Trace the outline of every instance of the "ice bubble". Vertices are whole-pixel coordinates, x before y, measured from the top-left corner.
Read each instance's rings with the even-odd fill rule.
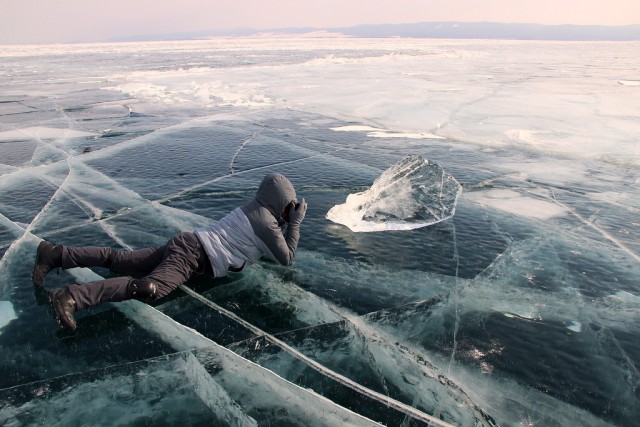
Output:
[[[389,230],[409,230],[427,226],[446,220],[454,215],[458,198],[462,192],[462,187],[453,176],[449,175],[438,164],[414,155],[406,157],[388,169],[376,179],[371,188],[363,192],[349,195],[345,203],[331,207],[326,217],[333,222],[344,225],[356,232],[369,232]]]

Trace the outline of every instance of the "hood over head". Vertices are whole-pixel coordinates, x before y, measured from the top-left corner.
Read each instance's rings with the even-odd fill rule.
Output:
[[[268,209],[276,219],[281,217],[283,209],[291,202],[296,200],[296,195],[295,190],[292,184],[284,175],[277,173],[270,173],[263,178],[255,197],[259,204]]]

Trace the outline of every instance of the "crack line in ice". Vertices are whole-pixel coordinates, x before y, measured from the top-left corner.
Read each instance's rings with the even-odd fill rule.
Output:
[[[613,332],[609,328],[605,328],[603,331],[614,344],[616,348],[619,352],[621,357],[626,363],[635,376],[638,377],[639,373],[634,361],[628,354],[618,340]],[[627,377],[628,380],[631,380],[631,378]]]
[[[7,228],[12,227],[13,227],[18,230],[21,234],[22,233],[27,229],[18,223],[5,216],[5,215],[0,212],[0,224],[7,227]]]
[[[319,326],[323,326],[345,322],[351,322],[357,329],[357,325],[353,322],[357,319],[366,319],[380,313],[384,313],[406,307],[414,307],[418,304],[428,302],[434,299],[432,297],[424,299],[420,299],[403,303],[399,305],[386,307],[377,310],[355,315],[346,315],[333,307],[329,305],[328,309],[333,313],[340,317],[340,320],[327,322],[320,325],[316,324],[304,326],[297,328],[291,329],[273,334],[274,336],[287,335],[307,331],[311,331],[315,329]],[[233,342],[229,345],[238,345],[244,343],[253,339],[254,338],[248,338]],[[448,298],[449,292],[442,295],[442,298]],[[311,295],[316,296],[312,292]],[[362,336],[367,336],[363,334]]]
[[[60,187],[60,191],[66,195],[71,202],[75,205],[88,216],[98,220],[98,209],[90,203],[78,196],[73,192],[69,191],[66,189]],[[52,188],[56,188],[58,186],[46,176],[48,175],[42,175],[41,178],[45,183],[49,184]],[[70,166],[69,170],[68,177],[70,177],[74,171]],[[73,161],[73,158],[69,158],[69,165],[71,165],[71,161]]]
[[[263,132],[264,128],[263,128],[256,131],[248,138],[244,141],[242,143],[232,158],[229,166],[231,175],[235,174],[234,165],[236,162],[238,156],[245,146],[257,136]]]
[[[379,424],[350,409],[340,405],[310,389],[305,388],[296,384],[258,364],[235,353],[231,350],[222,346],[193,328],[186,326],[150,305],[134,299],[134,300],[123,301],[114,305],[120,312],[143,328],[158,335],[162,339],[179,352],[187,351],[191,352],[203,349],[214,349],[219,357],[229,360],[238,359],[260,372],[276,379],[295,389],[338,408],[343,411],[364,420]],[[104,278],[87,268],[75,268],[68,271],[80,282],[95,281]],[[182,284],[181,289],[188,293],[192,292],[199,297],[198,299],[208,305],[214,304]],[[434,425],[446,427],[454,427],[440,420],[434,420]]]
[[[33,234],[31,231],[37,223],[39,219],[51,205],[53,201],[57,198],[60,193],[64,191],[63,188],[66,185],[71,173],[71,168],[69,158],[66,159],[68,168],[68,172],[63,181],[39,212],[33,218],[26,228],[24,228],[7,218],[7,220],[11,222],[23,230],[19,236],[12,241],[0,260],[0,265],[8,259],[7,255],[17,246],[21,244],[26,237]]]
[[[232,175],[237,175],[257,171],[259,170],[272,168],[276,166],[288,165],[322,156],[329,155],[332,153],[343,150],[345,148],[340,148],[324,152],[319,152],[316,154],[310,156],[292,160],[275,163],[271,164],[248,169],[228,174],[214,178],[208,181],[197,184],[183,189],[177,192],[152,201],[163,204],[176,198],[181,197],[190,192],[210,184],[216,182],[226,179],[232,178]]]
[[[360,329],[356,328],[355,330],[366,352],[367,356],[370,366],[378,378],[381,384],[386,396],[389,396],[389,391],[385,377],[376,359],[372,353],[370,347],[364,334]],[[418,396],[414,397],[417,398]]]
[[[99,374],[105,371],[105,367],[98,368],[91,368],[84,371],[80,371],[72,372],[60,375],[32,381],[17,384],[4,388],[0,389],[0,391],[5,391],[28,386],[29,387],[35,389],[42,388],[40,387],[35,387],[40,384],[44,384],[63,379],[76,377],[80,375],[85,375],[92,377],[94,373]],[[150,362],[157,361],[162,362],[175,356],[192,354],[192,350],[182,350],[178,351],[164,353],[158,356],[154,356],[139,360],[130,361],[119,364],[107,366],[107,368],[136,365],[142,362]]]
[[[102,227],[102,222],[135,212],[148,206],[148,205],[161,204],[168,202],[174,199],[185,195],[192,191],[210,184],[216,182],[226,179],[231,178],[233,174],[228,174],[214,178],[211,180],[197,184],[174,193],[155,200],[150,200],[140,197],[143,204],[101,219],[93,222],[98,222]],[[236,172],[234,175],[270,168],[274,166],[285,165],[307,160],[326,155],[330,156],[335,152],[343,150],[345,148],[339,148],[325,152],[319,152],[311,156],[302,158],[258,167]],[[46,236],[55,233],[72,230],[86,226],[88,224],[82,224],[49,231],[41,235]],[[66,159],[67,164],[76,156],[70,156],[63,151],[69,157]],[[83,163],[87,167],[99,173],[100,172]],[[60,187],[54,195],[54,196],[60,191]],[[69,176],[66,176],[65,183]]]
[[[364,389],[365,391],[363,391],[358,388],[359,384],[354,382],[355,386],[350,386],[349,384],[345,384],[343,379],[341,382],[340,378],[334,378],[334,380],[338,381],[338,382],[351,388],[357,387],[354,390],[363,392],[366,396],[366,390],[370,390],[365,388]],[[382,402],[386,404],[390,403],[386,400],[380,400],[385,397],[384,395],[380,394],[381,398],[374,395],[375,396],[369,396],[374,399]],[[415,418],[415,414],[411,409],[408,414],[408,412],[401,410],[403,409],[395,408],[398,410],[408,415],[409,416],[414,416]],[[320,365],[319,364],[320,368],[315,370],[317,370],[326,375],[328,375],[326,371],[322,370],[318,370],[325,367],[322,366],[324,365]],[[278,345],[285,350],[287,350],[288,349],[283,347],[279,344],[277,343],[273,343],[277,345]],[[413,407],[414,410],[422,413],[422,412],[414,408]],[[352,381],[347,378],[346,381]],[[315,369],[315,368],[312,365],[311,367]],[[260,334],[264,336],[266,334]],[[309,363],[304,362],[307,364]],[[126,246],[128,245],[123,245]],[[338,375],[340,374],[335,374]],[[448,424],[443,424],[446,425]]]
[[[561,202],[557,199],[552,187],[538,185],[534,185],[535,188],[548,190],[551,194],[550,200],[557,205],[563,208],[573,215],[583,223],[591,228],[613,243],[636,260],[640,262],[640,255],[637,254],[613,236],[592,221],[583,217],[574,209]],[[542,198],[546,200],[546,197]]]
[[[640,256],[634,252],[613,236],[603,229],[591,221],[586,219],[576,211],[572,208],[557,200],[554,193],[552,189],[550,189],[552,196],[551,198],[553,202],[559,206],[563,207],[565,209],[577,218],[583,223],[599,233],[617,246],[640,263]]]
[[[18,241],[23,239],[26,235],[30,234],[26,230],[26,228],[21,226],[17,223],[8,218],[0,212],[0,224],[16,231],[15,235],[19,236],[11,243],[6,251],[0,259],[0,271],[2,271],[5,265],[9,263],[9,258],[7,255],[13,246],[18,243]],[[0,284],[0,295],[3,295],[5,293],[6,289]]]
[[[346,147],[339,147],[327,151],[321,152],[314,150],[308,150],[316,154],[302,158],[258,167],[237,172],[233,169],[230,174],[224,175],[213,179],[181,190],[173,194],[154,200],[150,200],[140,197],[141,201],[146,201],[141,205],[116,214],[103,218],[96,218],[96,222],[104,229],[103,222],[134,212],[148,206],[148,203],[154,204],[157,203],[162,204],[189,193],[191,191],[221,180],[229,178],[233,175],[250,172],[262,169],[271,168],[275,166],[291,164],[323,156],[333,156],[334,153],[347,149]],[[130,147],[132,142],[136,144],[146,144],[146,139],[150,134],[129,140],[125,143],[103,149],[98,152],[102,156],[108,152],[121,149],[126,147]],[[198,118],[160,129],[164,132],[186,126],[185,123],[197,123],[202,121],[207,118]],[[87,224],[81,224],[41,233],[43,237],[62,231],[68,231],[87,226]],[[78,155],[74,156],[62,149],[54,146],[54,148],[66,156],[65,160],[69,169],[70,174],[71,170],[70,161],[77,159]],[[253,134],[242,146],[245,145],[267,127],[263,125],[263,129]],[[105,175],[85,163],[81,161],[84,166],[104,176]],[[70,197],[78,207],[87,213],[89,213],[77,203],[83,203]],[[27,169],[19,168],[16,172],[25,172]],[[105,229],[106,232],[117,240],[109,230]],[[68,174],[61,186],[70,178]],[[45,166],[52,166],[60,162],[55,162]],[[60,190],[59,188],[52,197],[56,196]],[[65,191],[68,196],[71,193]],[[37,217],[43,212],[41,210]],[[50,202],[43,209],[44,211]],[[234,159],[240,151],[239,149]],[[14,174],[13,171],[8,175]],[[46,146],[52,146],[50,143]],[[361,165],[361,163],[353,162]],[[50,180],[49,183],[53,184]]]
[[[432,425],[447,427],[452,427],[452,425],[410,406],[363,386],[356,382],[330,369],[306,356],[284,342],[241,318],[234,313],[229,311],[209,300],[185,285],[179,286],[184,292],[220,313],[242,325],[256,335],[261,336],[266,340],[277,346],[289,354],[309,367],[347,387],[357,392],[389,406],[407,415]]]
[[[609,233],[590,220],[585,218],[574,209],[559,201],[556,197],[553,187],[549,186],[538,185],[519,176],[521,174],[507,174],[499,177],[486,180],[470,188],[481,188],[496,180],[506,177],[517,179],[523,182],[531,184],[532,188],[548,190],[551,194],[551,197],[542,197],[539,195],[530,194],[533,196],[542,199],[540,200],[550,199],[555,204],[561,207],[574,216],[584,224],[588,226],[613,243],[637,261],[640,261],[640,255],[637,254]],[[621,206],[628,208],[625,204]]]
[[[128,196],[137,200],[141,203],[140,205],[114,214],[103,218],[98,218],[87,211],[83,206],[95,214],[95,210],[91,208],[91,204],[86,202],[72,191],[68,190],[61,184],[52,198],[58,193],[64,193],[69,199],[72,202],[88,215],[96,219],[90,223],[84,223],[50,230],[39,234],[43,239],[51,235],[78,229],[97,223],[107,234],[124,247],[128,248],[130,247],[115,235],[112,228],[105,224],[106,222],[137,211],[146,207],[158,205],[159,201],[149,200],[144,198],[136,192],[122,185],[112,178],[98,170],[82,162],[80,162],[87,170],[97,174],[106,181],[119,188],[119,190],[129,192]],[[71,161],[75,161],[77,156],[69,156],[66,160],[68,165],[69,171],[63,183],[68,181],[74,169],[71,168]],[[57,185],[43,174],[39,174],[37,177],[42,180],[53,188]],[[10,223],[21,229],[25,229],[8,218],[7,219]],[[32,175],[30,171],[23,169],[22,172]]]
[[[63,188],[66,184],[69,178],[71,172],[71,168],[70,163],[68,158],[66,160],[69,170],[63,181],[46,203],[43,207],[34,217],[27,227],[24,229],[24,233],[18,238],[14,240],[7,250],[8,253],[16,244],[18,244],[27,234],[31,234],[31,230],[36,224],[39,219],[46,210],[50,207],[52,203],[57,197],[60,193],[64,191]]]
[[[114,217],[101,218],[101,213],[99,209],[69,189],[60,187],[60,191],[66,195],[72,203],[73,203],[88,216],[93,219],[92,224],[96,223],[116,242],[126,248],[131,249],[125,242],[116,235],[112,227],[107,224],[107,220]],[[149,202],[137,193],[121,185],[110,177],[95,169],[83,163],[79,163],[88,170],[97,174],[106,181],[122,189],[118,194],[122,194],[122,190],[131,193],[129,196],[140,200],[143,207]],[[90,224],[82,224],[53,230],[42,234],[43,238],[52,234],[79,228],[89,225]],[[77,163],[74,168],[69,167],[69,172],[67,179],[72,175],[79,166]],[[53,187],[56,185],[44,175],[40,178]],[[69,158],[69,166],[73,160],[76,164],[74,157]]]
[[[38,145],[45,145],[53,148],[62,153],[65,157],[65,161],[67,166],[67,173],[64,179],[57,188],[39,212],[33,218],[27,227],[23,229],[24,231],[21,236],[14,240],[9,246],[5,254],[11,250],[14,246],[22,241],[27,234],[32,234],[31,231],[37,224],[42,215],[47,211],[53,202],[62,193],[69,195],[65,188],[73,172],[72,163],[75,156],[70,155],[66,150],[55,145],[57,143],[64,144],[66,131],[73,131],[71,124],[74,123],[77,125],[77,121],[73,120],[64,110],[61,106],[56,105],[55,109],[61,112],[69,125],[66,129],[62,129],[63,134],[52,143],[46,143],[43,139],[36,137]],[[55,187],[55,183],[52,182],[44,175],[39,178],[46,183]],[[75,198],[69,197],[80,209],[85,211]],[[33,163],[35,152],[33,152],[31,160]],[[19,170],[23,170],[21,167]]]
[[[452,366],[455,361],[455,355],[457,348],[457,334],[459,329],[460,319],[458,304],[458,296],[460,280],[459,279],[459,258],[457,246],[456,233],[455,223],[452,223],[453,240],[454,252],[454,259],[456,260],[455,279],[455,286],[454,290],[451,294],[453,297],[452,301],[454,306],[455,320],[455,324],[453,334],[453,346],[451,355],[447,371],[447,375],[450,376]]]

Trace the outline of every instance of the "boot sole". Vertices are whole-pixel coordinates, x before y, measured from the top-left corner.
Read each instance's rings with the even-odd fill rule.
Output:
[[[59,315],[59,311],[63,312],[64,311],[59,303],[53,299],[50,293],[49,296],[49,300],[54,312],[55,317],[58,324],[65,330],[70,332],[74,332],[78,326],[73,326],[69,324],[62,321],[62,317]]]

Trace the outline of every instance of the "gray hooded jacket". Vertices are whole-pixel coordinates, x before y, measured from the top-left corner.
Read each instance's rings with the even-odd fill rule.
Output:
[[[295,190],[289,180],[281,174],[274,173],[266,175],[259,187],[255,198],[245,205],[234,210],[220,220],[194,232],[202,244],[210,261],[215,277],[224,277],[230,272],[238,272],[248,263],[252,263],[264,255],[283,265],[292,265],[300,234],[300,223],[291,221],[284,235],[278,223],[278,219],[286,206],[291,202],[296,200]]]

